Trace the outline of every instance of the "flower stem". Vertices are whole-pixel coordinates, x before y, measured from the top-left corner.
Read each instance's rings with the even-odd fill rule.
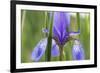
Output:
[[[26,10],[23,10],[22,20],[21,25],[22,23],[22,30],[23,32],[23,27],[24,27],[26,14]]]
[[[50,25],[49,30],[50,30],[48,36],[48,40],[47,45],[46,49],[47,47],[46,52],[46,61],[51,61],[51,54],[52,42],[52,33],[53,21],[53,15],[51,19],[49,22]]]
[[[63,56],[64,58],[63,53],[63,46],[60,46],[60,53],[59,60],[62,61],[63,61]]]

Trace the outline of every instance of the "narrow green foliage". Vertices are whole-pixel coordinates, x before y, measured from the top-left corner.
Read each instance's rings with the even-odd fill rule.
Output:
[[[46,61],[51,61],[51,54],[52,42],[52,32],[53,20],[53,15],[48,24],[50,24],[50,27],[48,39],[47,42],[48,40],[47,45],[47,46],[46,49],[47,47],[46,52]]]
[[[45,28],[48,28],[47,22],[48,24],[48,19],[47,12],[45,12]]]
[[[77,21],[78,31],[80,31],[80,13],[78,12],[76,13]],[[78,38],[80,38],[80,33],[79,36]]]
[[[77,13],[77,21],[78,29],[80,29],[80,15],[78,11]]]
[[[22,20],[21,25],[22,23],[22,30],[23,32],[23,27],[25,23],[26,14],[26,10],[23,10]]]

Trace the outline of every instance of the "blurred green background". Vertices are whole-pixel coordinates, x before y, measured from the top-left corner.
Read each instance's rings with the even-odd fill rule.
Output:
[[[21,62],[23,63],[34,62],[31,60],[31,56],[33,49],[34,51],[34,48],[38,43],[40,40],[44,38],[44,33],[43,35],[42,28],[44,27],[45,21],[45,11],[28,10],[21,10],[21,29],[22,27],[21,31],[22,29],[21,34]],[[81,42],[81,44],[82,44],[85,51],[85,59],[90,59],[90,14],[88,13],[79,13],[80,15],[80,25],[78,25],[77,20],[76,13],[71,13],[70,11],[71,16],[70,31],[78,31],[79,28],[80,30],[80,35],[75,37],[75,38],[79,38]],[[65,54],[64,59],[68,61],[71,60],[72,60],[72,54],[71,50],[72,50],[73,41],[69,41],[71,42],[66,43],[64,47],[64,50]],[[52,56],[51,61],[59,61],[59,57],[53,57]],[[44,56],[41,58],[40,62],[45,62],[45,53]]]

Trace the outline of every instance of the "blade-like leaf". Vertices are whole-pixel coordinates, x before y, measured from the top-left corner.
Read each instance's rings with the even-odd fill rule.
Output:
[[[78,11],[77,13],[77,21],[78,29],[80,29],[80,16]]]
[[[52,32],[53,20],[53,15],[51,19],[50,19],[48,24],[50,24],[50,29],[48,39],[46,52],[46,61],[50,61],[51,59],[51,54],[52,42]]]

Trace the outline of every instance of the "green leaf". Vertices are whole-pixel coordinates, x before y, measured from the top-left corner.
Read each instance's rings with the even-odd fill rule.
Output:
[[[90,21],[89,16],[90,18],[89,13],[88,13],[83,16],[85,17],[80,17],[81,24],[80,22],[81,26],[80,27],[80,39],[84,49],[85,55],[85,59],[90,59]]]
[[[77,13],[77,20],[78,30],[80,27],[80,16],[78,11]]]
[[[50,26],[49,36],[48,37],[46,50],[46,61],[51,61],[51,54],[52,42],[52,32],[53,20],[53,15],[49,22]]]
[[[21,10],[22,12],[21,13],[22,17],[21,22],[21,26],[23,23],[23,31],[21,33],[21,59],[22,57],[21,62],[32,62],[31,58],[31,54],[35,47],[42,38],[42,32],[41,34],[42,30],[41,32],[42,26],[43,25],[45,20],[45,16],[44,11],[29,10]]]

